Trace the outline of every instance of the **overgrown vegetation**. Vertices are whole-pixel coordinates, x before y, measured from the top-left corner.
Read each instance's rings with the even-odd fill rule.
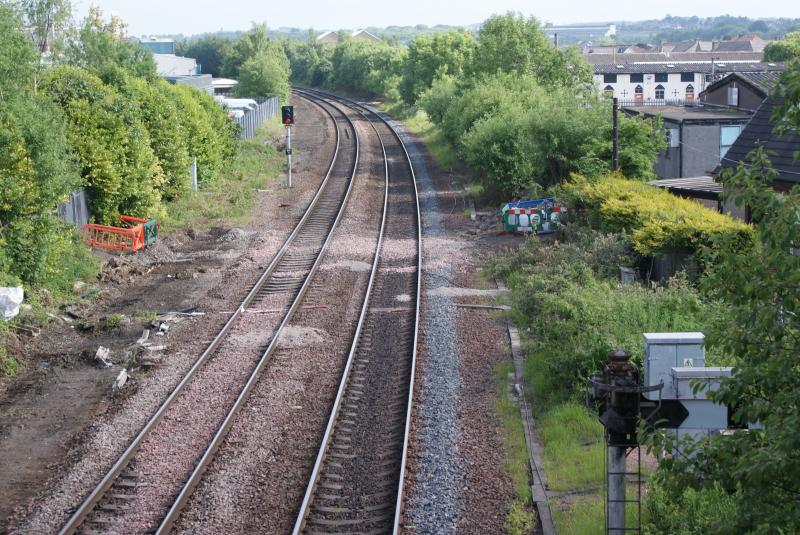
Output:
[[[530,479],[527,448],[519,406],[512,398],[509,392],[508,376],[513,370],[513,363],[507,362],[496,366],[498,398],[494,408],[502,423],[507,454],[505,468],[513,483],[515,497],[510,505],[506,518],[506,531],[511,535],[517,534],[522,535],[531,533],[535,523],[535,519],[532,509],[533,504],[531,490],[529,483]]]
[[[723,239],[739,249],[745,249],[752,244],[753,233],[751,227],[730,217],[708,209],[690,200],[681,198],[643,183],[614,176],[604,176],[594,180],[578,175],[574,175],[559,188],[559,198],[573,210],[584,213],[593,226],[611,232],[627,231],[636,252],[646,256],[651,256],[674,250],[698,251],[713,244],[719,244]]]
[[[601,369],[610,348],[623,347],[641,364],[641,332],[704,331],[709,365],[734,365],[734,374],[709,396],[731,408],[731,422],[743,429],[756,422],[758,427],[696,440],[658,431],[645,437],[654,452],[667,452],[647,489],[644,521],[650,534],[796,533],[800,528],[798,447],[800,374],[797,364],[800,335],[800,260],[797,228],[800,209],[800,187],[780,194],[770,187],[775,175],[765,151],[758,149],[734,172],[722,178],[738,204],[752,208],[753,227],[722,221],[716,213],[635,182],[613,177],[590,180],[577,176],[560,189],[563,198],[583,215],[571,218],[555,243],[545,247],[532,238],[517,252],[493,262],[493,272],[506,278],[512,291],[513,315],[528,335],[526,378],[534,393],[552,488],[566,489],[588,485],[602,474],[587,467],[602,467],[601,452],[591,453],[591,446],[576,444],[591,426],[580,403],[588,375]],[[676,246],[700,251],[705,261],[696,282],[678,276],[661,285],[621,284],[616,281],[616,267],[636,265],[640,255],[655,255]],[[598,493],[570,503],[554,514],[561,533],[589,533],[602,517],[602,496]],[[798,122],[796,108],[800,95],[800,65],[794,64],[778,91],[787,101],[775,117],[778,130],[791,135]]]
[[[286,41],[284,45],[292,66],[292,78],[295,83],[320,86],[367,97],[382,97],[390,108],[401,102],[407,117],[416,117],[420,108],[438,131],[434,136],[462,161],[467,164],[489,197],[508,198],[526,190],[531,195],[578,172],[593,176],[610,171],[611,151],[610,102],[595,93],[590,69],[576,48],[556,48],[545,35],[537,20],[510,13],[489,18],[476,36],[467,32],[452,31],[431,36],[418,36],[405,48],[343,38],[334,47],[318,43],[311,34],[306,42]],[[620,118],[621,172],[639,179],[652,178],[654,157],[666,145],[659,125],[643,118]]]
[[[55,218],[55,207],[79,187],[85,188],[93,221],[115,225],[119,213],[165,220],[165,227],[195,224],[199,222],[244,221],[254,199],[253,188],[260,188],[283,168],[273,145],[273,129],[265,128],[257,140],[240,144],[237,127],[210,95],[185,85],[171,85],[157,76],[152,53],[127,39],[125,24],[115,15],[108,19],[94,6],[74,33],[68,26],[71,15],[70,2],[33,0],[22,2],[0,2],[0,286],[24,285],[27,303],[49,308],[72,296],[75,280],[89,281],[97,275],[98,261],[82,243],[74,228]],[[277,94],[284,99],[288,94],[288,62],[281,47],[266,37],[262,27],[256,27],[232,46],[227,67],[247,68],[252,77],[241,86],[257,95]],[[16,362],[3,345],[4,331],[0,333],[0,374],[14,374]],[[190,163],[196,159],[200,193],[189,194]],[[274,76],[262,60],[268,56],[277,58],[281,71]],[[47,292],[48,298],[39,303],[40,292]],[[114,328],[112,316],[105,327]],[[31,320],[24,313],[19,321]]]
[[[253,139],[240,141],[235,158],[226,165],[223,177],[200,192],[190,193],[167,205],[163,225],[165,229],[188,228],[206,228],[224,224],[241,225],[247,222],[252,216],[251,210],[256,198],[256,190],[265,188],[283,169],[285,158],[276,148],[276,139],[280,137],[282,128],[277,118],[262,126]]]

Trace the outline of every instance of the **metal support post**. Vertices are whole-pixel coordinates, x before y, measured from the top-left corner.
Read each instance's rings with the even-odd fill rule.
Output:
[[[607,499],[607,513],[608,517],[607,532],[608,535],[624,535],[626,532],[626,447],[609,445],[607,449],[608,453],[608,473],[607,490],[608,494]]]
[[[190,167],[190,185],[191,191],[195,192],[198,190],[197,173],[197,159],[193,157]]]
[[[618,98],[614,97],[612,101],[612,171],[619,171],[619,150],[618,113],[619,107]]]
[[[288,188],[292,188],[292,157],[291,134],[291,126],[286,126],[286,152],[288,160]]]

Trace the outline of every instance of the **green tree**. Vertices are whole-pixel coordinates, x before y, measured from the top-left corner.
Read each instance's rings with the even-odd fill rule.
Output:
[[[262,53],[273,54],[284,63],[284,67],[288,72],[289,66],[289,62],[279,44],[269,38],[267,28],[265,24],[253,24],[251,30],[243,34],[233,42],[232,46],[223,63],[222,71],[225,76],[233,78],[238,78],[239,71],[246,61]]]
[[[290,94],[289,73],[284,60],[285,56],[282,50],[276,51],[271,49],[256,53],[256,55],[246,60],[240,67],[238,78],[239,83],[236,87],[236,95],[243,97],[268,96],[276,95],[283,101],[287,101]],[[283,58],[278,56],[283,54]]]
[[[735,505],[733,513],[718,518],[711,533],[800,533],[800,369],[798,358],[800,351],[800,239],[797,230],[800,211],[800,188],[796,187],[786,193],[778,193],[770,187],[775,174],[764,150],[759,147],[736,171],[723,177],[726,189],[734,193],[736,204],[750,206],[757,242],[754,250],[737,253],[716,246],[712,251],[714,263],[704,283],[707,292],[729,303],[731,312],[720,319],[710,335],[710,340],[736,359],[735,373],[712,394],[713,399],[732,408],[731,418],[739,427],[758,422],[760,427],[695,442],[688,440],[681,444],[685,455],[676,455],[662,463],[660,480],[670,500],[680,502],[688,488],[698,490],[720,488]],[[778,113],[779,126],[788,129],[800,127],[797,117],[785,112],[797,107],[800,90],[800,78],[796,69],[785,93],[785,108]],[[668,436],[656,436],[655,445],[674,451],[677,445]]]
[[[348,39],[338,43],[334,49],[331,59],[332,69],[332,84],[338,89],[367,96],[383,95],[388,96],[391,91],[396,89],[399,82],[401,68],[405,53],[404,49],[389,46],[383,43],[378,43]]]
[[[79,38],[67,47],[65,58],[68,63],[91,71],[106,82],[119,86],[123,84],[127,75],[153,80],[157,79],[155,60],[151,52],[135,43],[126,40],[126,25],[117,17],[113,16],[106,22],[99,8],[92,6],[79,32]]]
[[[323,86],[329,84],[332,67],[330,57],[332,49],[318,42],[314,31],[309,29],[308,38],[304,41],[285,40],[283,43],[286,54],[289,59],[291,67],[291,78],[293,82],[315,86]]]
[[[208,35],[197,39],[180,43],[177,51],[179,55],[195,58],[201,66],[201,69],[204,74],[210,74],[215,77],[222,76],[224,63],[231,50],[232,44],[230,40],[214,35]]]
[[[50,95],[64,110],[68,118],[68,140],[77,154],[84,183],[88,188],[90,209],[97,220],[106,223],[114,222],[119,213],[141,216],[158,216],[161,190],[165,181],[162,168],[152,149],[149,133],[141,117],[138,106],[122,96],[95,76],[80,69],[65,66],[51,70],[40,85],[44,93]]]
[[[0,101],[9,98],[23,91],[32,89],[33,76],[36,70],[36,65],[39,55],[27,36],[23,33],[20,15],[12,6],[0,2]]]
[[[168,89],[177,107],[182,131],[187,135],[187,145],[189,157],[197,159],[198,182],[201,187],[213,184],[217,179],[226,162],[233,157],[235,150],[235,125],[228,118],[223,109],[207,94],[185,85],[168,85]]]
[[[544,33],[537,19],[533,17],[528,18],[510,12],[504,15],[496,15],[485,21],[479,33],[477,47],[471,69],[474,74],[494,74],[500,72],[508,73],[533,74],[543,85],[560,84],[579,84],[591,82],[591,71],[574,48],[557,49]]]
[[[189,173],[190,159],[188,149],[188,133],[183,126],[178,106],[167,82],[162,80],[149,81],[139,78],[129,78],[120,89],[121,94],[138,108],[138,114],[149,133],[150,145],[161,166],[165,181],[161,193],[166,200],[175,200],[188,190],[190,178]]]
[[[65,119],[58,107],[45,97],[33,94],[33,78],[36,73],[39,56],[29,39],[24,35],[20,15],[5,4],[0,4],[0,126],[0,278],[3,284],[17,284],[21,281],[27,284],[50,283],[59,277],[59,270],[64,267],[72,253],[65,246],[69,235],[62,226],[52,215],[58,202],[63,200],[80,182],[67,140],[67,128]]]
[[[26,26],[37,47],[41,53],[50,52],[54,49],[58,49],[72,20],[72,6],[70,0],[21,0],[19,3],[26,22]]]
[[[794,32],[788,34],[781,40],[771,42],[767,44],[764,50],[764,56],[763,60],[766,62],[782,62],[789,61],[796,58],[800,58],[800,32]]]
[[[453,31],[433,36],[423,36],[415,38],[408,47],[408,51],[402,67],[402,79],[399,86],[400,93],[404,101],[409,105],[413,105],[424,91],[430,88],[435,78],[447,75],[460,79],[463,75],[465,67],[471,63],[476,46],[476,42],[472,34],[462,31]]]

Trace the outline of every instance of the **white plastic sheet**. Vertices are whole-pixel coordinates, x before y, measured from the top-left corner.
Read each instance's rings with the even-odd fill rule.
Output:
[[[0,287],[0,313],[2,313],[4,320],[8,320],[18,315],[20,306],[24,299],[24,292],[22,287]]]

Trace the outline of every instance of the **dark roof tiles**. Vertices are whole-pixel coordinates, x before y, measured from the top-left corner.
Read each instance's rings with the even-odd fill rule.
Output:
[[[795,158],[795,153],[800,150],[800,132],[784,136],[779,136],[774,133],[771,118],[776,108],[782,106],[784,102],[782,97],[766,98],[723,159],[718,171],[737,167],[740,162],[747,161],[747,154],[759,146],[763,146],[768,152],[768,156],[773,166],[778,173],[777,179],[786,182],[800,183],[800,163]]]

